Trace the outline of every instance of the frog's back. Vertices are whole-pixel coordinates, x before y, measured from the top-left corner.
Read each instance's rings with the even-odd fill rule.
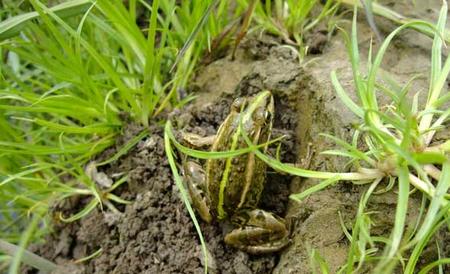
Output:
[[[242,209],[255,208],[257,205],[264,186],[266,167],[265,163],[258,158],[254,153],[247,153],[228,159],[211,159],[207,161],[207,168],[206,172],[208,185],[208,191],[210,195],[212,212],[218,219],[222,219]],[[229,121],[225,121],[219,130],[212,151],[226,151],[233,148],[232,144],[234,141],[234,149],[246,148],[247,144],[237,129],[239,125],[239,114],[230,115]],[[257,133],[256,143],[262,143],[267,141],[269,137],[267,132],[258,128],[255,129],[252,121],[246,124],[246,131],[252,139]]]

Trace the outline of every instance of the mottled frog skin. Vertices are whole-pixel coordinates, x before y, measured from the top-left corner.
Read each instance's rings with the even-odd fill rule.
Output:
[[[183,163],[183,172],[193,204],[201,218],[208,223],[214,219],[221,220],[229,219],[237,227],[225,236],[225,242],[229,245],[250,253],[258,254],[278,251],[288,244],[288,231],[284,219],[258,208],[258,204],[265,184],[266,164],[254,154],[250,152],[233,157],[207,160],[204,168],[196,162],[187,160]],[[210,144],[210,151],[227,151],[247,148],[248,146],[243,137],[242,128],[254,144],[264,144],[261,150],[265,151],[271,134],[274,111],[274,101],[270,91],[263,91],[251,98],[237,98],[232,105],[230,113],[220,126],[215,136],[203,137],[187,133],[182,134],[185,142],[194,147],[198,147]]]

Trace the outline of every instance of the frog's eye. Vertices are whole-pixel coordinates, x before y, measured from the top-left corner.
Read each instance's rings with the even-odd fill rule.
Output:
[[[268,113],[268,111],[266,111],[262,108],[258,108],[253,114],[253,120],[258,124],[264,124],[265,120],[266,121]]]
[[[265,115],[264,123],[265,125],[269,125],[272,121],[273,117],[273,113],[270,111],[266,111],[268,110],[264,111],[264,117]]]
[[[231,106],[231,110],[236,112],[240,112],[245,106],[246,102],[246,99],[244,98],[239,98],[235,99]]]

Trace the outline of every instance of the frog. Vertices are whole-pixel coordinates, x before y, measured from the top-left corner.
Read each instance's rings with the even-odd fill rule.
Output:
[[[273,213],[257,208],[266,182],[266,174],[267,164],[250,151],[233,157],[207,159],[204,166],[192,159],[186,159],[183,163],[183,174],[192,204],[200,218],[210,224],[214,219],[220,222],[225,221],[232,224],[233,229],[225,235],[224,241],[227,245],[251,254],[262,254],[280,251],[289,244],[289,234],[285,219]],[[263,153],[267,151],[271,135],[274,113],[274,98],[270,91],[262,91],[252,97],[242,97],[235,99],[230,108],[230,112],[219,127],[216,134],[212,136],[202,137],[192,133],[182,132],[182,139],[184,143],[194,148],[209,147],[209,151],[215,152],[236,150],[248,148],[244,135],[254,144],[259,146]]]

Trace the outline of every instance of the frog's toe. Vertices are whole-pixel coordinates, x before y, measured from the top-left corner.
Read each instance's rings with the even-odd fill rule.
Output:
[[[267,253],[276,252],[282,249],[289,244],[289,238],[284,234],[282,238],[274,232],[267,229],[261,228],[251,227],[253,228],[242,228],[236,229],[229,233],[225,237],[225,243],[231,246],[246,252],[253,254],[263,254]]]
[[[229,233],[225,237],[225,243],[231,246],[247,252],[253,254],[258,254],[274,252],[278,251],[285,247],[289,243],[289,239],[288,235],[287,230],[283,231],[276,231],[267,228],[248,226],[241,228],[235,229]]]
[[[284,238],[274,242],[270,242],[265,244],[252,246],[248,246],[244,247],[245,251],[251,254],[263,254],[276,252],[281,250],[285,247],[291,242],[288,238]]]

